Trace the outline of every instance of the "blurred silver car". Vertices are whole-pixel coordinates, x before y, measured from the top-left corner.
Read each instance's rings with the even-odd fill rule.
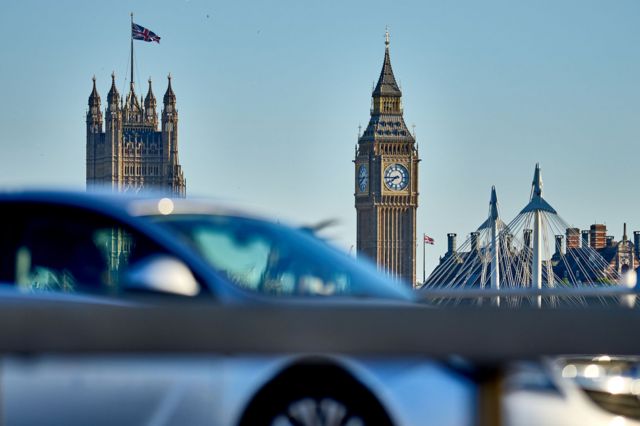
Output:
[[[0,224],[0,282],[15,283],[16,289],[35,298],[54,293],[69,297],[118,299],[128,292],[172,295],[197,298],[218,303],[253,304],[318,303],[383,305],[413,303],[410,291],[306,232],[242,213],[186,200],[121,198],[110,195],[51,192],[17,192],[0,194],[0,207],[4,219]],[[423,359],[367,359],[343,356],[176,356],[156,355],[62,356],[44,354],[30,357],[10,356],[2,358],[0,395],[3,417],[7,424],[73,424],[288,425],[462,425],[474,423],[475,388],[472,382],[440,363]]]

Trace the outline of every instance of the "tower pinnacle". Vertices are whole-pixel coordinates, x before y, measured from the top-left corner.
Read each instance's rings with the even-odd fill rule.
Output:
[[[377,84],[373,91],[373,96],[401,97],[401,91],[396,81],[391,65],[389,49],[390,39],[388,28],[385,34],[385,53],[383,65]]]
[[[176,97],[174,92],[172,88],[172,78],[171,73],[169,73],[167,79],[168,77],[168,86],[163,99],[164,104],[175,103],[176,101]]]
[[[96,79],[95,74],[92,78],[93,86],[92,91],[89,97],[89,106],[99,106],[100,102],[100,97],[97,91],[96,84]]]
[[[110,89],[108,93],[107,100],[108,100],[109,108],[114,109],[118,108],[119,100],[119,95],[118,91],[116,87],[115,78],[115,72],[112,72],[111,76],[112,80],[111,88]]]
[[[152,89],[152,81],[151,77],[149,77],[148,82],[148,92],[145,99],[145,104],[153,100],[154,103],[155,101],[155,96]]]

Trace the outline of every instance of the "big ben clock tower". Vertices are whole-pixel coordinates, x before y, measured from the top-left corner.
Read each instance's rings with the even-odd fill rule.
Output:
[[[419,160],[414,138],[407,128],[403,118],[402,95],[392,71],[389,52],[389,32],[385,36],[385,53],[383,67],[377,84],[372,94],[371,118],[365,132],[359,137],[355,161],[355,205],[357,212],[357,246],[358,256],[364,255],[376,263],[379,270],[386,273],[391,277],[405,282],[411,286],[415,286],[416,238],[416,213],[418,205],[418,166]]]

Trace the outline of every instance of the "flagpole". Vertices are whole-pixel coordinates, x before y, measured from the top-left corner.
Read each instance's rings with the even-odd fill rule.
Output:
[[[133,62],[134,58],[133,49],[133,37],[132,33],[133,23],[133,14],[132,12],[130,13],[131,21],[130,33],[131,41],[131,67],[130,74],[131,78],[130,83],[131,87],[133,87],[134,71],[134,66]]]

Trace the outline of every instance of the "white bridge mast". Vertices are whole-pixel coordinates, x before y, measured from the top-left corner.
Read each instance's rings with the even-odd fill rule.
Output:
[[[490,206],[490,213],[489,218],[491,229],[491,249],[492,255],[490,284],[492,290],[498,290],[500,287],[500,276],[499,253],[499,232],[498,228],[499,218],[497,204],[497,198],[495,188],[495,186],[492,186]],[[494,302],[498,307],[500,304],[500,298],[496,297]]]
[[[521,214],[531,212],[534,216],[533,242],[532,265],[531,263],[532,277],[531,287],[537,289],[542,289],[542,228],[543,212],[547,212],[555,215],[557,213],[542,197],[542,190],[543,186],[539,164],[536,164],[533,178],[531,195],[529,204],[521,211]],[[542,296],[537,296],[536,301],[537,306],[540,307],[542,302]]]

